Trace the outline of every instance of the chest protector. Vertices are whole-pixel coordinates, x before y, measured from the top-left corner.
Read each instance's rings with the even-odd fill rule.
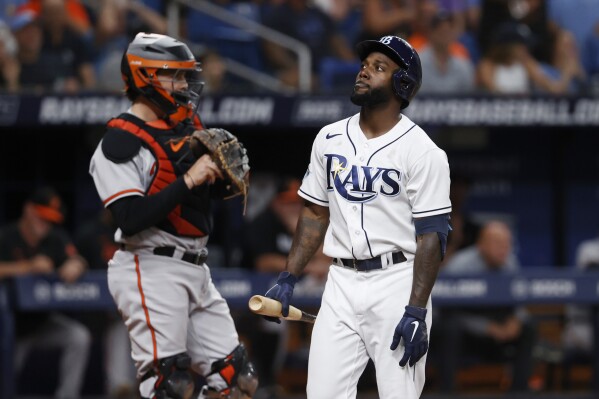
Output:
[[[156,160],[150,171],[152,180],[145,194],[150,195],[158,193],[186,172],[196,160],[189,146],[189,134],[202,127],[198,126],[179,124],[173,128],[162,121],[154,123],[146,123],[133,115],[125,113],[111,120],[107,123],[108,128],[118,129],[138,137],[141,141],[143,146],[152,152]],[[200,237],[210,234],[213,227],[211,208],[210,190],[208,185],[201,185],[191,190],[181,203],[174,208],[163,221],[159,222],[156,227],[176,236],[195,237]]]

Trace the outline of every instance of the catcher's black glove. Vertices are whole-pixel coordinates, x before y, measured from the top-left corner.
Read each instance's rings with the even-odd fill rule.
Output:
[[[390,349],[395,350],[398,346],[402,338],[405,349],[404,354],[398,364],[403,368],[409,360],[409,365],[412,366],[425,355],[428,350],[428,339],[427,326],[425,321],[427,309],[409,305],[405,307],[405,312],[402,318],[396,327]]]

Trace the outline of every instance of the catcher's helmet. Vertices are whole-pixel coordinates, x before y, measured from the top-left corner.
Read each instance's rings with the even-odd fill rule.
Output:
[[[191,116],[197,107],[203,84],[199,76],[201,69],[199,64],[186,44],[166,35],[142,32],[137,34],[123,55],[121,63],[121,72],[127,90],[146,98],[162,110],[172,121],[177,122]],[[187,83],[187,89],[168,92],[158,80],[157,74],[159,70],[173,70],[172,82],[184,78]]]
[[[420,59],[416,51],[408,42],[401,38],[396,36],[385,36],[378,40],[369,40],[363,41],[357,44],[357,52],[360,59],[363,60],[372,52],[379,52],[384,54],[390,58],[399,65],[400,69],[393,74],[392,84],[394,93],[402,100],[401,108],[403,109],[407,107],[420,88],[422,79],[422,69]]]

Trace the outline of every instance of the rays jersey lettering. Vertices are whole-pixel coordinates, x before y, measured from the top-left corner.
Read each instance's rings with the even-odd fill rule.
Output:
[[[344,198],[348,201],[362,203],[368,202],[376,198],[379,193],[386,196],[397,196],[401,191],[401,186],[400,184],[402,175],[400,171],[396,169],[369,166],[365,165],[350,165],[344,156],[336,154],[325,154],[326,159],[327,181],[327,190],[335,190]]]

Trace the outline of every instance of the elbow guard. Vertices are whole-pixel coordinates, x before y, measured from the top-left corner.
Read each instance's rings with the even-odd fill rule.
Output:
[[[450,218],[449,214],[441,214],[427,217],[414,219],[416,235],[422,235],[428,233],[436,232],[440,241],[441,251],[441,259],[443,259],[446,251],[448,233],[451,229],[449,222]]]

